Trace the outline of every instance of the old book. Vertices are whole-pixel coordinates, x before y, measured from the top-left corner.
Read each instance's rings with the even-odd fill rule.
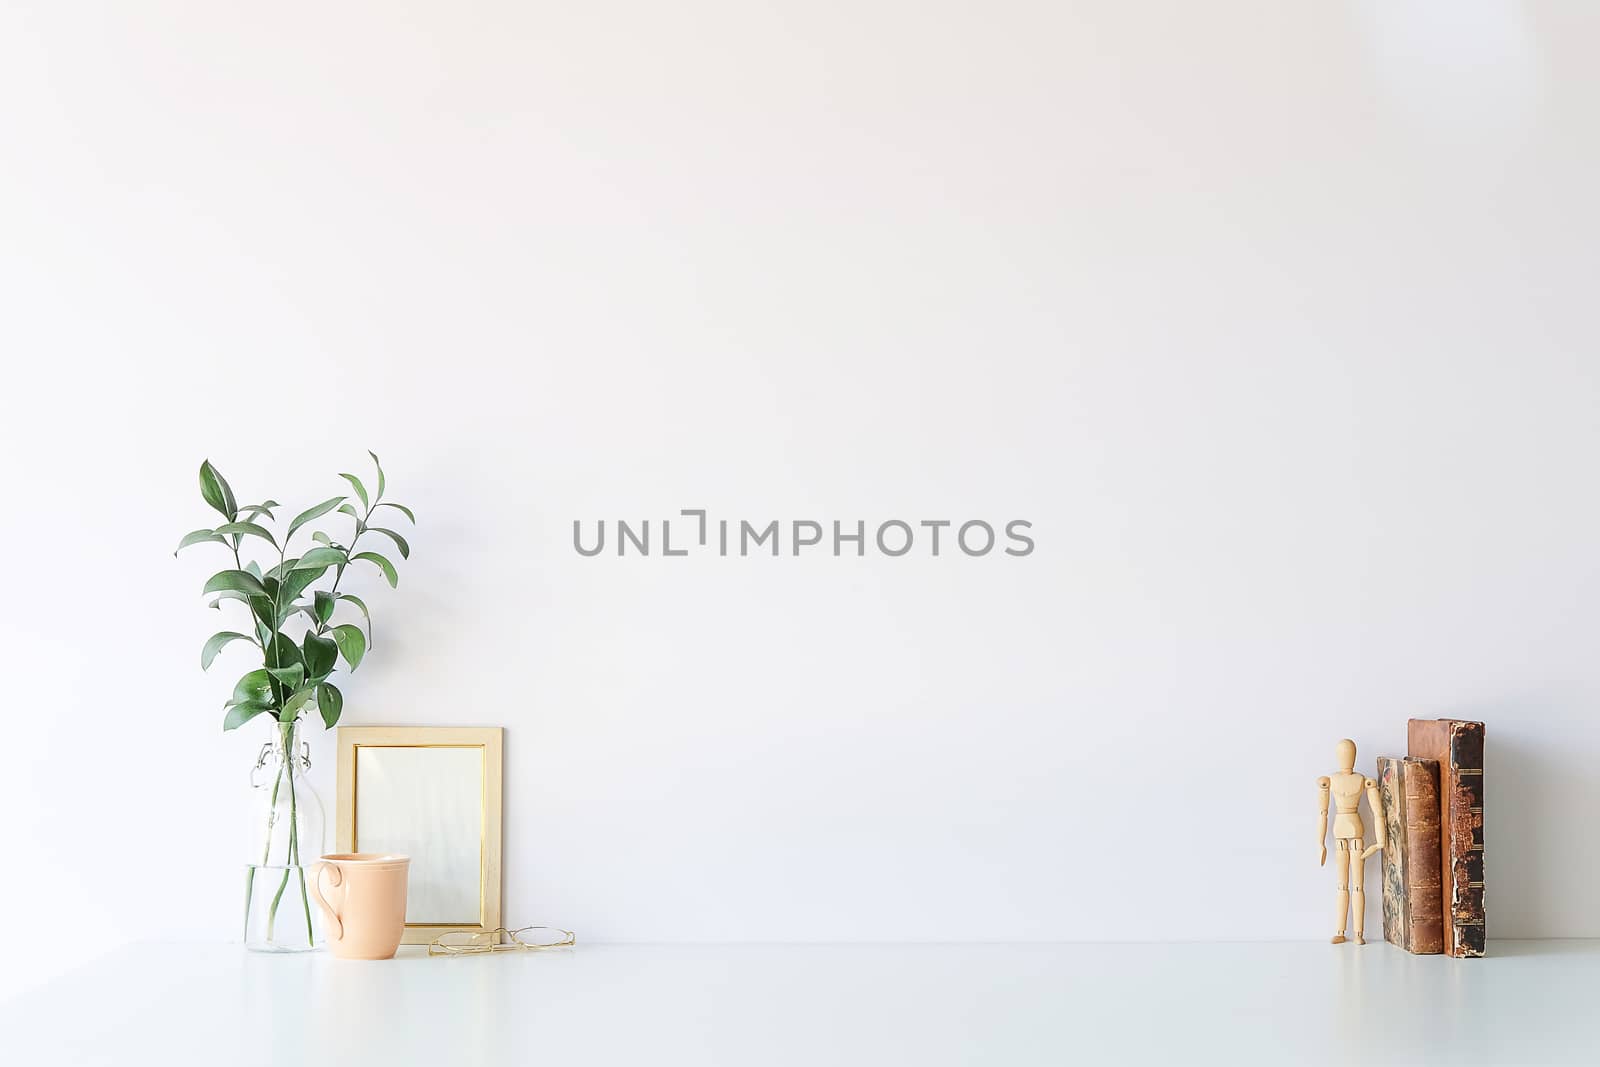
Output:
[[[1411,719],[1408,723],[1408,750],[1410,756],[1438,760],[1441,834],[1441,895],[1444,953],[1457,957],[1483,956],[1486,940],[1483,813],[1485,728],[1483,723],[1448,719],[1431,720]]]
[[[1441,864],[1441,814],[1438,796],[1439,764],[1435,759],[1380,757],[1378,763],[1380,794],[1387,833],[1387,845],[1382,853],[1384,937],[1391,943],[1415,954],[1435,954],[1443,952]]]

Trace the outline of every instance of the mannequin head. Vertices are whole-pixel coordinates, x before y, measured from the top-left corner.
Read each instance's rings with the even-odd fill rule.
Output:
[[[1353,770],[1356,759],[1356,745],[1351,739],[1342,739],[1337,746],[1337,757],[1340,770],[1347,773]]]

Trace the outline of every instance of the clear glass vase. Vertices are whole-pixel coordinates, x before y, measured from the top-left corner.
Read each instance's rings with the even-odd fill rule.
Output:
[[[263,747],[252,772],[251,841],[248,855],[244,937],[247,948],[258,951],[287,952],[315,950],[321,942],[320,917],[310,898],[306,869],[323,854],[325,824],[322,804],[309,779],[309,746],[302,740],[299,720],[289,723],[274,723],[273,739]]]

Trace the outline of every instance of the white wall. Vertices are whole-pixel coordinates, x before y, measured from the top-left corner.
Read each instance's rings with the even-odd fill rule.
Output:
[[[265,729],[223,736],[219,711],[244,652],[200,674],[207,559],[170,556],[179,534],[208,521],[193,471],[209,455],[244,496],[314,503],[374,447],[420,521],[397,593],[368,576],[378,648],[345,688],[350,721],[507,726],[507,919],[571,925],[585,939],[1303,939],[1331,933],[1332,875],[1313,863],[1313,783],[1347,733],[1372,757],[1402,750],[1407,715],[1470,715],[1490,722],[1490,911],[1498,936],[1600,935],[1593,908],[1600,601],[1596,330],[1597,102],[1591,66],[1600,12],[1581,4],[895,3],[97,5],[43,0],[0,8],[0,347],[4,352],[5,747],[0,915],[27,940],[235,936],[246,769]],[[694,506],[730,518],[1031,518],[1039,549],[1029,558],[579,559],[569,543],[572,519],[658,518]],[[6,982],[31,982],[60,958],[12,951]],[[331,804],[331,737],[315,750]]]

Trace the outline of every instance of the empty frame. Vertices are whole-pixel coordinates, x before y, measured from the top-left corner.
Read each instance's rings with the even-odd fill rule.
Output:
[[[501,925],[501,728],[403,727],[338,727],[337,846],[339,852],[388,852],[411,856],[404,944],[420,944],[452,931],[492,931]]]

